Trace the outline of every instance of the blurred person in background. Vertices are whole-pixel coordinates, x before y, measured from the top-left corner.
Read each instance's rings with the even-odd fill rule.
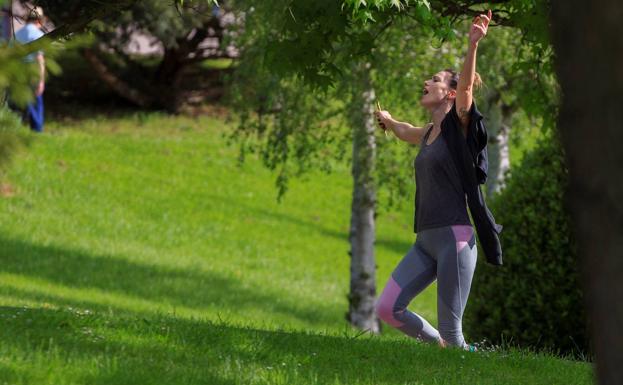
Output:
[[[37,64],[38,76],[33,84],[34,88],[34,100],[28,103],[24,112],[25,118],[33,131],[42,132],[44,124],[44,107],[43,96],[45,88],[45,59],[42,50],[28,55],[24,60],[29,64]],[[34,7],[29,10],[26,19],[26,24],[21,28],[15,32],[15,40],[20,44],[27,44],[40,38],[46,34],[42,30],[44,18],[42,7]]]

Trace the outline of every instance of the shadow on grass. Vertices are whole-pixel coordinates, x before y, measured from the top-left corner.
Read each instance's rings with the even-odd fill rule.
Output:
[[[279,314],[306,322],[312,325],[330,325],[341,320],[334,315],[341,314],[339,307],[307,302],[269,287],[254,287],[244,283],[244,277],[226,276],[215,272],[159,266],[135,263],[118,256],[93,255],[82,252],[32,244],[17,240],[0,238],[0,272],[18,275],[27,282],[31,278],[44,280],[35,297],[46,299],[46,284],[49,283],[66,291],[76,290],[71,300],[84,295],[83,306],[115,309],[115,297],[122,301],[126,297],[138,301],[144,300],[163,307],[181,307],[200,310],[217,308],[220,313],[237,313],[243,316],[245,311],[256,309],[271,314]],[[95,289],[104,296],[109,295],[113,300],[105,306],[99,305],[87,296],[90,289]],[[131,303],[118,305],[118,310],[126,311]],[[17,293],[17,298],[29,293]],[[16,288],[3,288],[5,292]]]
[[[55,372],[55,378],[73,383],[114,384],[148,383],[153,384],[301,384],[401,384],[410,383],[469,384],[487,384],[514,383],[527,384],[591,384],[591,373],[589,365],[540,357],[489,353],[467,354],[460,350],[443,350],[431,345],[417,344],[407,339],[391,340],[364,335],[359,337],[347,332],[344,336],[312,334],[294,331],[263,330],[168,316],[138,317],[115,317],[104,314],[82,314],[70,311],[0,307],[0,338],[3,342],[4,360],[10,362],[21,357],[46,357],[42,360],[18,365],[25,369],[21,376],[35,375],[40,372]],[[0,370],[0,375],[14,376],[18,374]]]
[[[71,382],[98,384],[151,383],[156,384],[191,384],[271,383],[260,379],[279,371],[295,383],[301,382],[322,384],[333,383],[337,378],[341,384],[350,384],[374,377],[382,383],[403,383],[409,379],[405,371],[398,368],[400,361],[390,358],[399,351],[415,359],[429,351],[418,349],[414,344],[363,337],[361,339],[294,332],[264,330],[162,316],[150,318],[119,317],[107,317],[100,314],[84,314],[63,310],[0,307],[0,321],[3,325],[0,337],[5,345],[25,355],[32,354],[33,350],[50,356],[52,368],[34,368],[33,373],[45,369],[58,371],[57,377],[63,378],[63,370],[70,375],[79,374],[82,378],[70,378]],[[99,362],[97,372],[80,373],[80,367],[90,367],[94,362]],[[375,368],[375,364],[382,363],[382,369]]]
[[[98,313],[86,314],[62,310],[17,308],[13,307],[0,307],[0,337],[3,341],[5,362],[14,363],[11,368],[0,368],[0,380],[4,383],[53,383],[58,382],[93,384],[189,384],[194,383],[217,384],[234,384],[220,377],[206,366],[205,357],[193,357],[176,345],[163,342],[162,334],[158,335],[157,328],[161,328],[161,323],[152,323],[145,318],[106,318]]]

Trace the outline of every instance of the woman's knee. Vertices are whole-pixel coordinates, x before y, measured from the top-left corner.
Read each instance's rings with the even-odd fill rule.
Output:
[[[382,320],[392,326],[397,327],[404,325],[400,320],[396,319],[397,315],[401,313],[400,309],[395,309],[395,303],[389,299],[382,296],[377,304],[375,308],[377,316]]]
[[[376,310],[376,314],[381,320],[386,321],[386,319],[393,317],[392,312],[393,304],[389,303],[390,302],[385,300],[381,297],[376,305],[375,310]]]
[[[401,287],[397,283],[391,275],[376,305],[376,313],[379,318],[393,326],[402,325],[402,323],[396,319],[396,312],[401,309],[396,309],[396,304],[402,291]]]

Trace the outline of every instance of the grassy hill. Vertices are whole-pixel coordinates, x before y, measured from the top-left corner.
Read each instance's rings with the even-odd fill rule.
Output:
[[[236,149],[227,147],[221,135],[228,128],[221,120],[138,114],[125,117],[53,123],[19,156],[0,184],[0,384],[457,384],[544,383],[585,384],[593,382],[590,365],[510,349],[472,354],[423,345],[386,327],[382,336],[361,335],[346,326],[349,256],[348,234],[351,181],[347,166],[332,175],[314,174],[302,181],[294,181],[282,204],[277,204],[273,175],[252,158],[240,168],[236,161]],[[385,213],[378,218],[377,253],[379,291],[414,239],[411,208]],[[436,323],[434,284],[413,303],[411,308]]]

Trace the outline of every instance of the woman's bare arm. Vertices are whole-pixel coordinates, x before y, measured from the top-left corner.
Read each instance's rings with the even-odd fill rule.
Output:
[[[379,125],[385,129],[391,129],[398,138],[409,143],[416,144],[420,144],[426,132],[426,127],[423,128],[414,126],[406,122],[401,122],[394,119],[391,116],[388,111],[378,111],[375,112]]]
[[[481,15],[476,17],[470,29],[469,36],[469,44],[463,67],[459,77],[455,102],[458,115],[465,128],[469,123],[469,111],[471,107],[473,99],[472,93],[475,76],[477,50],[479,41],[485,36],[492,16],[491,10],[489,10],[487,15]]]
[[[426,127],[415,127],[409,123],[405,122],[394,121],[394,123],[391,127],[392,130],[398,138],[402,140],[410,143],[420,145],[426,133]]]

